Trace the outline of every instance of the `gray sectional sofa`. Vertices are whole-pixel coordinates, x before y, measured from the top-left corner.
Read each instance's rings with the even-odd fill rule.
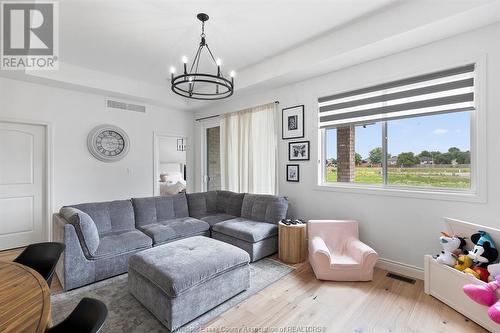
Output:
[[[194,236],[211,236],[215,239],[226,242],[241,248],[249,253],[251,261],[256,261],[277,251],[278,221],[286,217],[288,206],[287,198],[268,195],[260,195],[222,191],[205,192],[157,197],[137,198],[107,202],[87,203],[62,207],[59,213],[53,215],[53,226],[54,240],[62,242],[66,245],[66,250],[57,267],[56,272],[65,290],[72,289],[126,272],[129,257],[136,253],[155,246]]]

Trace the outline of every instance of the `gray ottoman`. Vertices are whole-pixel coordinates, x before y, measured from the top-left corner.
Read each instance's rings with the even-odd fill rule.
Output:
[[[250,273],[249,268],[249,254],[241,249],[232,245],[202,236],[197,236],[165,244],[143,251],[130,257],[128,271],[128,283],[130,292],[171,331],[176,329],[192,320],[239,293],[249,288]]]

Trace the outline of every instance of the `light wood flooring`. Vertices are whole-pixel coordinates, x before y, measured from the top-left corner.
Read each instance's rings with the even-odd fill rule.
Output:
[[[308,262],[302,264],[294,265],[295,271],[216,318],[202,329],[201,332],[242,333],[291,333],[350,332],[357,333],[380,332],[423,333],[444,332],[457,333],[466,332],[474,333],[487,331],[431,296],[426,295],[423,290],[423,281],[418,280],[414,285],[386,277],[387,271],[376,269],[373,282],[346,283],[317,281]],[[13,260],[23,249],[0,251],[0,260]],[[51,292],[56,293],[61,292],[61,286],[56,276],[52,281]]]
[[[305,263],[298,266],[294,272],[221,315],[206,326],[203,332],[269,332],[304,333],[337,332],[342,333],[353,332],[357,333],[380,332],[422,333],[441,332],[459,333],[464,332],[489,332],[436,299],[425,294],[423,288],[423,281],[418,280],[414,285],[386,277],[387,271],[376,269],[373,282],[344,283],[320,281],[316,279],[309,264]]]

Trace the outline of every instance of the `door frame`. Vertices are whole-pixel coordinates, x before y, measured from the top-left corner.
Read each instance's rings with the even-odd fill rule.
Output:
[[[186,138],[186,184],[187,182],[186,190],[190,190],[192,185],[191,184],[191,178],[189,175],[190,168],[189,157],[190,150],[191,150],[189,142],[190,141],[188,136],[184,134],[175,133],[169,132],[165,132],[153,131],[153,177],[152,175],[153,183],[153,196],[158,196],[160,195],[158,187],[158,178],[157,180],[158,166],[157,159],[159,158],[158,145],[158,141],[159,137],[163,137]]]
[[[0,117],[0,122],[39,126],[45,127],[45,150],[44,154],[45,160],[45,206],[44,204],[45,211],[42,228],[42,234],[43,238],[42,241],[52,241],[52,226],[53,202],[53,143],[52,122],[47,122],[34,120],[13,118],[8,118]]]
[[[200,178],[200,185],[201,191],[208,191],[208,180],[207,169],[208,165],[207,160],[207,146],[206,133],[207,129],[216,127],[220,127],[222,128],[221,123],[222,119],[219,115],[218,117],[213,117],[208,119],[200,120],[200,149],[200,159],[201,163]],[[222,160],[223,154],[222,148],[220,152]],[[222,143],[222,131],[221,133],[220,143]],[[221,176],[223,166],[221,162]],[[221,185],[223,185],[223,179],[221,179]]]

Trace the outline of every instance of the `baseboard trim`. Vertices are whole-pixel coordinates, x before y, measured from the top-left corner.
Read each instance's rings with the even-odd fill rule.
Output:
[[[402,263],[388,259],[383,258],[379,258],[376,267],[381,269],[400,274],[401,275],[407,276],[415,279],[424,280],[424,269],[414,266]]]

